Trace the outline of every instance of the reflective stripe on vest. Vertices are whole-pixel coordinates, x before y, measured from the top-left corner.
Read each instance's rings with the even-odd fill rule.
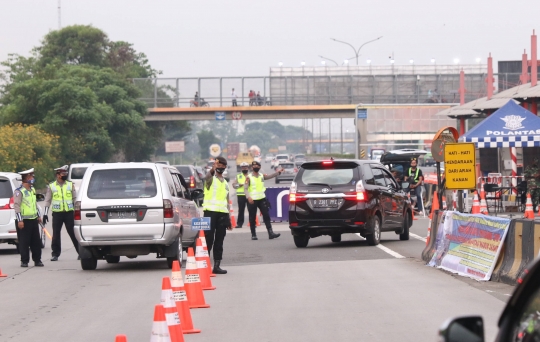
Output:
[[[237,181],[240,186],[239,187],[236,191],[237,195],[240,196],[245,196],[244,186],[246,177],[244,174],[238,174],[237,177]]]
[[[56,182],[50,183],[50,187],[52,194],[52,198],[51,207],[53,212],[62,212],[73,211],[74,208],[73,203],[72,190],[73,186],[71,181],[67,181],[61,186]]]
[[[418,167],[416,170],[415,176],[414,179],[415,183],[416,182],[418,181],[419,169]],[[412,176],[411,175],[412,168],[409,168],[409,172],[408,176]]]
[[[228,183],[225,179],[221,180],[214,176],[212,183],[209,189],[207,187],[205,183],[204,190],[204,195],[203,210],[208,211],[218,212],[229,213],[228,206],[227,198],[229,191]]]
[[[34,187],[30,191],[22,187],[18,190],[22,193],[21,212],[21,217],[24,219],[36,219],[38,216],[38,212],[36,202],[36,193]]]
[[[249,177],[250,178],[249,193],[252,199],[255,200],[259,200],[265,198],[265,191],[266,189],[264,185],[264,176],[260,174],[257,178],[252,174],[250,174]]]

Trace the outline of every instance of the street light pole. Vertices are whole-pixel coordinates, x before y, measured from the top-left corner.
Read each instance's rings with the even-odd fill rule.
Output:
[[[349,43],[332,38],[330,38],[331,40],[345,44],[351,47],[355,53],[356,58],[356,62],[357,66],[359,64],[359,60],[358,59],[360,55],[359,53],[362,47],[367,44],[378,40],[382,38],[384,36],[381,36],[377,38],[366,42],[361,45],[358,49],[355,49],[355,47]]]
[[[333,60],[320,55],[319,54],[319,58],[321,58],[332,62],[337,66],[339,66],[337,62]]]

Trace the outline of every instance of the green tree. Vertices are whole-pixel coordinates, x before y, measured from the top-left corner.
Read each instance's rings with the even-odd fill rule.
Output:
[[[199,141],[199,145],[201,149],[201,158],[205,159],[209,157],[209,149],[210,145],[215,144],[219,144],[220,140],[216,137],[212,131],[208,130],[201,130],[201,131],[197,133],[197,136]]]

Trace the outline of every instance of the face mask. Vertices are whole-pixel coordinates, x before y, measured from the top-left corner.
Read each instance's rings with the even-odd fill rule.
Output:
[[[225,170],[225,168],[216,168],[216,172],[222,174]]]
[[[243,175],[244,174],[247,174],[248,172],[248,170],[242,170]]]
[[[35,183],[35,179],[32,179],[27,182],[27,183],[33,185]]]
[[[260,168],[259,167],[255,168],[254,166],[253,171],[255,172],[259,172]]]
[[[61,176],[61,178],[63,181],[67,180],[67,175],[65,176]]]

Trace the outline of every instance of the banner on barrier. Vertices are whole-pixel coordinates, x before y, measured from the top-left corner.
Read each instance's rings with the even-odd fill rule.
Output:
[[[428,265],[442,269],[478,280],[490,280],[511,220],[509,219],[478,215],[463,214],[456,212],[446,212],[437,232],[434,255]]]

